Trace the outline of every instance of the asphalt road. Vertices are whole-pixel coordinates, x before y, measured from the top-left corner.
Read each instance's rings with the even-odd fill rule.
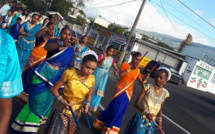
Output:
[[[163,129],[166,134],[215,134],[215,95],[205,92],[183,86],[179,86],[172,83],[168,83],[164,86],[170,93],[170,97],[166,101],[163,108]],[[133,105],[134,101],[141,90],[141,86],[136,82],[133,96],[129,107],[125,117],[122,125],[120,134],[122,134],[125,129],[127,124],[136,111]],[[111,69],[104,98],[102,99],[101,104],[105,108],[111,100],[115,85],[117,81],[116,77],[113,75],[113,71]],[[91,129],[87,128],[86,121],[83,115],[80,120],[81,125],[82,129],[77,131],[76,134],[99,134],[99,132],[92,128]],[[15,98],[14,97],[13,104],[13,111],[11,121],[14,120],[18,113],[24,105],[22,102]],[[89,117],[91,124],[96,117],[96,113],[92,113],[92,116]],[[39,130],[38,134],[42,134],[45,126],[41,126],[40,130]],[[149,79],[148,83],[153,83],[153,79]],[[157,129],[155,134],[161,134]],[[9,134],[15,134],[11,131],[9,131]]]

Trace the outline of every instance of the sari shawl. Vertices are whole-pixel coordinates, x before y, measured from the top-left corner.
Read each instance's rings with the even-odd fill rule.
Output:
[[[69,64],[70,65],[72,66],[73,58],[74,51],[72,47],[68,47],[63,50],[57,53],[41,63],[39,67],[35,70],[35,75],[32,82],[29,92],[29,106],[32,112],[37,115],[37,116],[42,117],[50,112],[54,99],[54,97],[50,91],[49,90],[51,86],[53,86],[61,76],[64,70],[68,68]]]
[[[23,72],[24,72],[30,68],[33,67],[38,64],[45,60],[46,58],[47,51],[44,49],[44,47],[47,41],[45,41],[39,45],[35,46],[29,57],[28,61],[31,65],[29,66],[27,63],[25,69]]]
[[[135,81],[137,78],[140,79],[141,79],[141,76],[140,71],[137,67],[137,69],[132,70],[120,78],[120,79],[116,86],[114,94],[113,99],[117,97],[123,93],[124,92],[126,92],[127,96],[130,101],[131,98],[133,93],[133,89]],[[130,68],[130,65],[127,63],[123,63],[120,69],[122,70],[120,71],[124,71]]]

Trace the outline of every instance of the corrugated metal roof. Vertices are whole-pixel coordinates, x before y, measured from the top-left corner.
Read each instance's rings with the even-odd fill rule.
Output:
[[[145,45],[149,47],[153,48],[157,50],[167,54],[175,58],[179,59],[183,61],[185,61],[185,55],[182,54],[175,51],[170,50],[153,44],[152,43],[141,40],[138,40],[139,43],[143,45]]]

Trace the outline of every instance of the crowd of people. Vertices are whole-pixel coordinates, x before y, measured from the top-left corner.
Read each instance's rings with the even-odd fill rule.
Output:
[[[73,134],[78,126],[76,122],[80,117],[81,113],[96,112],[102,98],[105,92],[109,74],[109,70],[113,66],[115,75],[119,75],[120,78],[115,87],[115,91],[109,105],[102,111],[93,123],[93,127],[97,129],[103,134],[118,134],[133,94],[135,79],[143,88],[140,93],[134,104],[137,109],[137,113],[132,117],[124,133],[127,134],[154,133],[155,123],[162,129],[162,109],[165,99],[169,97],[169,92],[162,86],[170,79],[171,75],[170,71],[166,68],[161,68],[157,71],[154,84],[145,83],[151,74],[146,74],[142,78],[138,65],[142,58],[141,52],[132,52],[132,62],[124,62],[118,70],[116,60],[112,57],[114,50],[114,46],[108,46],[103,54],[98,55],[86,45],[88,37],[84,35],[79,39],[72,36],[71,30],[68,25],[61,29],[58,28],[54,17],[42,18],[42,14],[35,12],[28,15],[28,10],[20,7],[14,8],[10,6],[10,2],[8,2],[0,8],[1,25],[0,34],[0,127],[1,129],[0,134],[6,134],[9,127],[9,122],[12,111],[12,98],[16,96],[27,102],[11,125],[11,129],[17,133],[37,133],[42,124],[46,124],[45,134]],[[24,92],[28,98],[23,98],[18,96]]]

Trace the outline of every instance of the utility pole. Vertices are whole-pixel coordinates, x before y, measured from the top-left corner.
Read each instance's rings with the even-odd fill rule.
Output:
[[[129,36],[127,40],[126,44],[122,52],[118,63],[121,65],[126,53],[128,47],[132,36],[134,31],[135,30],[140,17],[144,6],[146,1],[147,0],[143,0],[143,1],[140,8],[135,20],[134,24],[133,25],[129,34]]]

